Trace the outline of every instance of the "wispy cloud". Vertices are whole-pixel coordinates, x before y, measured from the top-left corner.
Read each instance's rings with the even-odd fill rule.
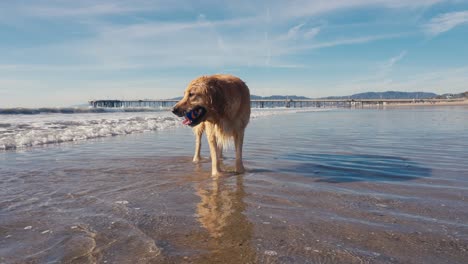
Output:
[[[318,0],[314,1],[306,0],[300,0],[298,1],[288,1],[286,6],[280,6],[284,9],[281,15],[288,17],[301,17],[310,16],[333,12],[333,11],[358,8],[368,6],[380,7],[397,9],[406,8],[414,8],[431,6],[444,0],[415,0],[411,1],[401,0],[356,0],[334,1],[330,1]]]
[[[120,14],[124,13],[140,11],[145,10],[138,7],[127,7],[123,6],[113,3],[105,3],[101,4],[96,4],[89,6],[84,7],[80,6],[74,8],[64,7],[35,7],[27,8],[26,11],[35,16],[48,17],[59,17],[82,16],[94,16],[105,15]]]
[[[385,83],[389,78],[390,80],[392,72],[396,66],[397,63],[399,62],[406,56],[407,52],[408,51],[404,50],[399,53],[399,54],[395,56],[390,58],[384,62],[378,67],[377,68],[377,72],[374,74],[370,74],[370,76],[367,80],[373,80],[381,83]]]
[[[1,69],[20,72],[31,71],[76,71],[142,69],[189,67],[237,67],[241,66],[248,67],[301,68],[306,66],[287,59],[292,55],[299,55],[305,51],[336,47],[346,45],[354,45],[401,37],[406,34],[386,34],[344,38],[326,41],[321,41],[315,38],[321,30],[319,27],[309,28],[304,24],[299,24],[291,28],[285,33],[278,31],[269,32],[259,35],[256,28],[248,29],[249,21],[245,18],[226,20],[215,20],[211,21],[205,18],[186,22],[163,22],[139,23],[124,25],[97,24],[94,28],[96,35],[91,38],[22,50],[21,54],[33,57],[37,54],[50,54],[52,58],[60,54],[67,54],[61,58],[67,58],[66,62],[59,64],[41,63],[29,64],[25,63],[0,65]]]
[[[320,27],[315,27],[310,29],[305,32],[304,33],[304,37],[307,39],[311,39],[318,35],[320,31]]]
[[[389,68],[393,67],[395,64],[401,60],[406,56],[407,52],[405,49],[404,51],[400,52],[397,56],[390,58],[386,64],[385,63],[384,67]]]
[[[335,87],[338,90],[349,89],[352,91],[348,93],[350,94],[360,92],[376,91],[393,90],[397,88],[392,86],[396,83],[393,80],[395,76],[392,75],[394,69],[399,62],[407,55],[407,51],[403,50],[398,54],[382,62],[378,62],[376,67],[372,67],[374,72],[370,72],[366,73],[366,75],[347,80],[343,83],[336,84]]]
[[[373,35],[357,37],[343,38],[335,40],[323,42],[319,42],[311,44],[306,45],[298,46],[292,49],[299,50],[308,50],[328,48],[339,46],[348,45],[362,44],[381,40],[398,38],[408,35],[405,33],[401,33],[397,34],[387,34]]]
[[[151,0],[90,0],[74,1],[52,0],[25,0],[21,1],[0,1],[0,22],[3,26],[0,47],[0,78],[5,80],[1,84],[12,88],[7,91],[27,96],[33,101],[38,94],[44,92],[44,98],[57,98],[56,91],[63,91],[62,96],[68,93],[72,98],[101,97],[113,91],[128,96],[134,92],[130,87],[138,87],[137,91],[155,97],[172,96],[170,88],[184,86],[188,78],[198,74],[205,74],[236,69],[237,73],[246,75],[257,87],[266,87],[264,74],[271,74],[271,84],[276,84],[275,93],[288,86],[301,87],[301,92],[307,92],[318,83],[311,73],[324,80],[332,75],[330,82],[339,81],[349,84],[346,80],[362,73],[365,79],[357,80],[353,85],[384,87],[394,84],[393,77],[398,77],[398,69],[409,53],[398,48],[404,45],[410,47],[416,37],[421,37],[421,26],[413,16],[426,10],[435,11],[427,7],[447,0],[348,0],[338,1],[316,0],[229,1]],[[424,31],[431,35],[436,35],[468,22],[467,11],[460,11],[436,16],[423,26]],[[390,17],[402,18],[403,22],[387,22]],[[169,76],[167,81],[156,83],[151,80]],[[359,16],[361,11],[369,12],[369,7],[374,12],[368,16]],[[85,94],[81,92],[80,87],[90,87]],[[11,101],[0,97],[0,103]],[[347,49],[353,50],[353,54],[347,53]],[[148,80],[142,83],[140,79]]]
[[[295,26],[290,29],[289,30],[287,34],[287,39],[293,39],[297,38],[298,34],[298,33],[300,30],[305,24],[303,23],[300,24]]]
[[[285,21],[280,19],[282,13],[294,12],[298,6],[311,7],[311,2],[295,1],[291,4],[280,2],[269,3],[266,14],[258,12],[258,8],[246,8],[246,10],[256,10],[255,14],[245,11],[237,12],[242,14],[219,20],[209,18],[209,14],[198,14],[190,20],[186,18],[182,20],[132,19],[126,23],[105,19],[107,15],[122,15],[132,13],[145,12],[149,10],[189,9],[193,6],[184,0],[175,2],[138,0],[136,2],[120,0],[111,2],[100,0],[86,0],[78,2],[54,1],[37,1],[28,5],[15,5],[28,15],[62,19],[94,16],[102,19],[87,20],[87,24],[81,26],[91,29],[87,37],[33,48],[18,53],[29,54],[32,58],[36,54],[50,53],[52,58],[59,54],[65,54],[59,59],[69,65],[34,65],[28,67],[51,70],[57,68],[74,70],[78,68],[89,69],[113,69],[152,68],[189,67],[195,65],[199,67],[230,67],[247,66],[291,68],[304,66],[287,59],[291,55],[297,55],[306,50],[328,48],[344,45],[353,45],[400,37],[401,34],[366,35],[347,37],[345,33],[338,39],[329,38],[326,42],[316,38],[325,29],[317,26],[311,27],[305,22],[297,24],[284,31],[284,24],[292,24],[289,20]],[[335,3],[320,0],[315,2],[314,12],[326,12],[337,9],[365,5],[374,5],[373,1],[364,0],[342,1]],[[391,1],[380,0],[377,5],[387,6]],[[231,8],[240,9],[243,5],[227,5]],[[17,69],[23,70],[28,68],[25,64]],[[422,1],[416,0],[415,6]],[[89,68],[82,61],[89,63]],[[402,1],[401,5],[407,5]],[[258,34],[259,31],[266,34]]]
[[[144,0],[126,1],[119,0],[115,1],[94,0],[68,1],[59,1],[55,0],[49,1],[43,1],[39,0],[25,4],[19,2],[15,4],[13,2],[9,8],[25,16],[30,17],[52,18],[50,19],[59,18],[84,17],[91,17],[113,15],[117,15],[140,12],[147,12],[156,10],[163,6],[169,6],[167,5],[162,5],[158,2],[154,2]]]
[[[277,38],[278,41],[282,41],[299,40],[303,39],[308,40],[312,39],[317,36],[320,31],[320,27],[307,27],[307,23],[301,23],[292,27],[288,30],[287,34],[282,35]]]
[[[423,27],[424,30],[428,35],[435,36],[450,30],[456,27],[464,24],[468,24],[468,11],[461,11],[457,12],[452,12],[439,15],[433,18],[426,24]]]

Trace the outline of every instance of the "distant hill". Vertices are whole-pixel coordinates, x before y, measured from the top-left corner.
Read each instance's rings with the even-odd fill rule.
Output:
[[[434,98],[438,96],[438,95],[434,93],[424,92],[408,92],[390,91],[385,92],[368,92],[355,94],[348,96],[333,96],[322,98],[325,99],[416,99],[423,99]]]
[[[411,92],[389,91],[384,92],[368,92],[355,94],[347,96],[335,96],[323,97],[319,99],[418,99],[441,98],[457,98],[468,97],[468,92],[457,94],[450,94],[438,95],[434,93],[428,92]],[[290,99],[294,100],[305,99],[311,99],[305,96],[289,95],[279,95],[265,96],[251,95],[251,99],[256,100],[281,100]],[[183,97],[175,97],[177,98],[172,98],[172,100],[179,100]]]
[[[449,99],[464,98],[468,98],[468,90],[467,92],[456,94],[445,94],[439,95],[435,98],[440,99]]]

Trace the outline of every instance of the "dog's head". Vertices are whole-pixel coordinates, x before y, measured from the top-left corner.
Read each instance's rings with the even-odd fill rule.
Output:
[[[194,80],[189,84],[184,93],[184,97],[173,107],[173,113],[180,117],[185,117],[184,124],[191,126],[195,126],[208,119],[216,117],[222,110],[220,106],[222,101],[219,95],[219,92],[216,86],[216,81],[208,77],[203,76]]]

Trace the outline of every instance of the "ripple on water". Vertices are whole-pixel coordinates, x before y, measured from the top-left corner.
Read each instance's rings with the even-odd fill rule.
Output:
[[[293,164],[288,167],[277,169],[282,172],[291,173],[317,178],[317,181],[334,183],[358,181],[407,181],[431,176],[431,169],[405,158],[390,156],[375,155],[345,154],[323,154],[301,153],[290,153],[280,158],[291,162]]]

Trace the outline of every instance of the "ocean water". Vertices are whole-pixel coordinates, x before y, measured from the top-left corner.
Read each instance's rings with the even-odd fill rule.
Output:
[[[95,113],[64,115],[10,116],[0,122],[20,131],[22,124],[57,135],[76,126],[66,122],[76,122],[86,131],[99,127],[111,130],[118,124],[124,127],[142,127],[126,135],[118,136],[86,137],[57,144],[14,144],[16,148],[0,151],[0,263],[466,263],[468,254],[468,135],[468,107],[419,107],[387,109],[338,109],[323,111],[270,110],[255,112],[246,132],[244,159],[247,172],[241,175],[229,173],[234,165],[234,150],[227,150],[223,161],[226,174],[218,179],[211,178],[206,140],[202,146],[204,161],[200,164],[191,163],[194,140],[191,130],[178,124],[182,121],[164,113]],[[43,128],[53,122],[64,124],[62,128]],[[155,129],[148,129],[148,122],[155,122]],[[108,124],[105,120],[119,120]]]
[[[48,144],[52,144],[114,136],[163,130],[168,128],[181,127],[180,119],[167,110],[158,110],[149,108],[145,109],[131,109],[75,108],[44,108],[30,109],[15,108],[11,109],[0,109],[0,151],[4,150],[22,148]],[[254,109],[252,113],[252,119],[259,117],[272,115],[314,111],[324,111],[319,109]]]

